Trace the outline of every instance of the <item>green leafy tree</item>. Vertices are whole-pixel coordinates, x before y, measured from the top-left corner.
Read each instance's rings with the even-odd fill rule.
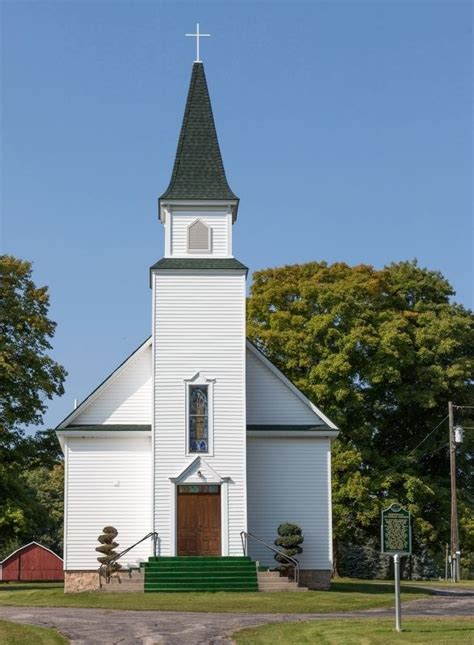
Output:
[[[17,548],[34,539],[59,554],[62,554],[63,522],[64,464],[57,448],[57,439],[53,445],[53,431],[37,432],[33,437],[27,438],[28,446],[24,452],[28,457],[22,456],[22,468],[12,466],[8,471],[10,478],[9,482],[1,482],[2,489],[8,494],[3,496],[6,502],[5,506],[0,506],[0,529],[3,538],[0,544],[0,560]],[[51,443],[51,452],[45,453],[45,449]]]
[[[32,497],[35,511],[33,520],[30,527],[30,534],[32,538],[50,548],[58,554],[62,554],[64,499],[64,463],[60,462],[51,467],[43,466],[27,470],[22,478]]]
[[[2,501],[0,513],[0,544],[8,544],[27,536],[34,530],[36,508],[31,493],[22,476],[27,468],[38,466],[44,458],[51,464],[53,457],[48,453],[52,445],[51,436],[39,435],[33,439],[25,436],[23,428],[28,425],[37,425],[41,423],[48,399],[64,393],[63,384],[66,374],[65,370],[49,356],[56,324],[48,318],[49,298],[47,287],[38,287],[33,283],[31,263],[4,254],[0,259],[0,495]],[[57,446],[52,452],[57,456]]]
[[[474,370],[474,318],[472,312],[451,301],[453,289],[440,273],[419,267],[416,262],[395,263],[378,270],[369,265],[349,266],[343,263],[313,262],[259,271],[254,275],[248,305],[248,336],[283,372],[342,429],[334,448],[333,471],[334,532],[336,541],[362,543],[369,538],[378,538],[380,509],[397,500],[407,506],[414,518],[414,546],[419,549],[442,549],[449,536],[449,473],[446,423],[427,442],[418,447],[421,440],[446,416],[448,399],[462,404],[469,400],[471,381]],[[468,521],[473,505],[472,433],[458,455],[458,480],[460,493],[461,543],[472,543],[472,524]]]

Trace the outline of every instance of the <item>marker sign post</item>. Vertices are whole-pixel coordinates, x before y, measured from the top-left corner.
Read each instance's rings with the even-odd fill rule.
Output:
[[[411,516],[410,512],[404,509],[398,504],[392,504],[390,507],[382,511],[381,533],[382,553],[393,556],[394,560],[395,586],[396,631],[402,631],[401,622],[400,589],[400,558],[411,554]]]

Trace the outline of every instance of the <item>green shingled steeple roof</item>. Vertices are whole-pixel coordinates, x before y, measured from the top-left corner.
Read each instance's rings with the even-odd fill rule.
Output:
[[[207,200],[234,200],[238,199],[229,186],[226,178],[218,141],[204,69],[202,62],[194,62],[187,100],[172,176],[169,186],[160,199]]]

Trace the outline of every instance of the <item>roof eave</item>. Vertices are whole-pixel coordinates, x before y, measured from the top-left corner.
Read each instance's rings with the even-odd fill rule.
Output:
[[[237,216],[240,199],[238,198],[231,199],[213,198],[180,199],[176,198],[167,198],[163,196],[158,199],[158,216],[160,221],[164,222],[164,211],[167,206],[178,207],[187,207],[202,206],[214,207],[219,206],[221,207],[226,206],[230,208],[232,213],[232,223],[235,223]]]

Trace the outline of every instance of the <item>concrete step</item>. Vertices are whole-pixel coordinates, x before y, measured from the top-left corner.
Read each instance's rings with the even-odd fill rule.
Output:
[[[101,591],[113,593],[128,592],[144,592],[144,573],[136,569],[130,570],[132,571],[124,570],[120,571],[120,573],[113,575],[108,583],[103,581]]]
[[[279,572],[274,572],[268,571],[266,572],[258,572],[258,585],[259,591],[266,592],[297,592],[308,591],[307,587],[298,586],[295,581],[290,581],[288,577],[280,576]]]
[[[298,586],[290,587],[284,587],[280,588],[274,587],[270,588],[260,587],[259,585],[259,592],[266,593],[290,592],[307,592],[309,588],[305,587],[296,587]]]
[[[262,591],[305,591],[308,589],[305,587],[299,587],[296,583],[292,582],[285,582],[272,584],[266,583],[259,583],[259,590]]]

